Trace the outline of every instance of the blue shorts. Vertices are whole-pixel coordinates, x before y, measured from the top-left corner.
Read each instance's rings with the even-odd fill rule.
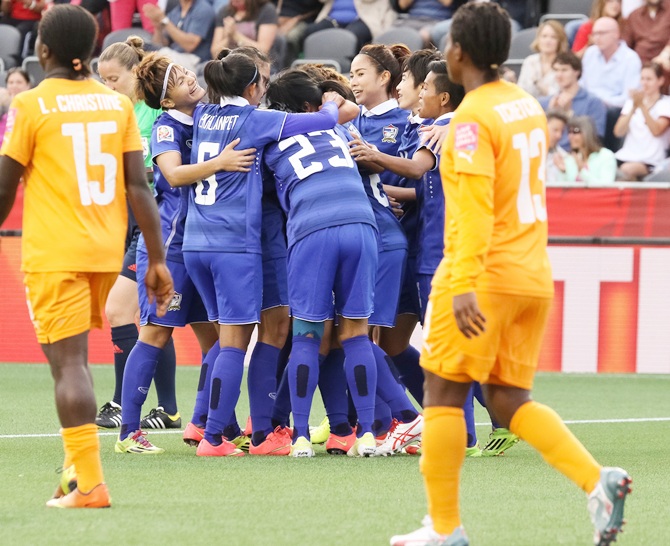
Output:
[[[422,326],[424,323],[427,305],[431,289],[431,283],[434,275],[424,274],[417,274],[417,283],[419,294],[421,308],[421,312],[419,316]]]
[[[134,235],[130,240],[124,256],[122,268],[120,275],[125,277],[137,283],[137,265],[136,261],[137,247],[140,232],[138,228],[134,233]]]
[[[203,300],[210,321],[233,325],[256,323],[260,321],[263,283],[262,278],[262,258],[260,254],[250,253],[230,253],[185,251],[183,255],[186,268]]]
[[[418,316],[420,315],[420,306],[419,295],[417,287],[416,268],[416,264],[417,260],[416,256],[409,256],[406,261],[402,284],[398,310],[398,314],[412,314]]]
[[[370,325],[394,327],[398,308],[407,252],[404,248],[379,252],[376,280],[374,290],[374,312],[368,321]]]
[[[149,303],[144,281],[148,264],[148,255],[140,249],[137,253],[137,277],[140,314],[140,325],[144,326],[148,324],[171,327],[183,327],[187,324],[208,322],[208,316],[201,298],[187,272],[184,263],[168,260],[166,264],[173,278],[175,294],[164,317],[156,316],[156,303]]]
[[[288,260],[288,273],[289,303],[293,317],[313,322],[319,322],[332,318],[334,301],[335,314],[354,319],[369,318],[373,309],[373,295],[378,253],[375,229],[371,225],[358,223],[326,228],[312,233],[297,242],[289,249]]]
[[[287,258],[276,258],[274,259],[264,260],[262,264],[263,274],[262,310],[270,309],[276,307],[289,305],[287,274]]]

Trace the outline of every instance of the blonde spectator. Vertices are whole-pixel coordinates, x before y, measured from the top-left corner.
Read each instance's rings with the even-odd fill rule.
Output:
[[[568,137],[570,142],[571,152],[564,159],[563,165],[557,164],[560,172],[559,182],[580,182],[590,186],[605,185],[613,183],[616,176],[616,160],[612,151],[602,146],[597,136],[593,122],[589,116],[578,116],[571,119],[568,123]]]
[[[550,20],[541,24],[538,28],[536,37],[530,47],[538,53],[529,55],[523,62],[518,79],[518,85],[537,98],[543,97],[557,93],[559,89],[555,77],[552,65],[558,53],[568,51],[568,40],[562,25],[556,21]]]
[[[630,99],[625,103],[620,116],[614,128],[614,134],[618,137],[625,137],[622,148],[615,154],[623,180],[639,181],[648,175],[666,159],[666,151],[670,143],[670,97],[660,93],[665,82],[662,69],[658,64],[648,63],[643,66],[641,73],[641,88],[630,92]]]
[[[584,55],[586,48],[592,44],[591,34],[594,22],[601,17],[610,17],[614,19],[619,23],[620,29],[623,29],[624,20],[622,16],[622,5],[621,0],[594,0],[590,19],[581,24],[576,34],[572,47],[572,51],[580,58]]]

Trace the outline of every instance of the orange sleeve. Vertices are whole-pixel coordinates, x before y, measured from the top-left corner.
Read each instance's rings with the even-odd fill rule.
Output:
[[[30,161],[33,155],[35,132],[33,125],[33,120],[29,109],[21,99],[23,98],[19,95],[13,99],[8,112],[6,128],[2,147],[0,153],[7,156],[16,161],[25,167]]]

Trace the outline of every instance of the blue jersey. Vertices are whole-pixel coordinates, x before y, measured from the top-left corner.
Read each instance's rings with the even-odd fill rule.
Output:
[[[377,147],[378,150],[389,155],[396,156],[400,146],[402,137],[410,112],[399,107],[396,99],[391,99],[369,110],[361,106],[361,111],[356,119],[352,121],[365,141]],[[398,186],[400,177],[390,171],[385,171],[380,174],[382,184]]]
[[[273,259],[286,258],[287,254],[287,248],[285,231],[286,229],[286,218],[279,202],[275,188],[275,180],[273,175],[267,168],[263,168],[262,176],[263,184],[262,207],[262,226],[261,235],[263,260]]]
[[[367,195],[373,211],[378,230],[378,245],[380,251],[400,249],[407,249],[407,239],[401,226],[390,205],[379,174],[368,173],[365,169],[360,169],[364,190]],[[362,137],[356,127],[351,123],[346,125],[349,132],[358,137]]]
[[[398,157],[411,158],[419,147],[421,139],[421,128],[427,125],[431,125],[434,120],[425,120],[417,116],[410,116],[408,120],[401,138],[401,143],[397,153]],[[403,203],[402,208],[404,213],[400,219],[400,222],[405,232],[408,241],[410,257],[416,256],[418,252],[418,208],[416,202],[410,201]],[[403,187],[416,189],[420,184],[420,180],[410,179],[404,177],[400,177],[397,185]]]
[[[210,104],[197,107],[194,116],[194,128],[192,161],[202,162],[219,154],[223,148],[236,138],[241,138],[238,149],[253,147],[257,149],[256,159],[249,173],[221,171],[205,180],[199,181],[189,193],[189,200],[185,231],[184,250],[204,252],[242,252],[261,253],[262,185],[261,165],[264,146],[281,138],[309,130],[326,129],[334,126],[337,119],[337,109],[334,103],[327,103],[320,112],[311,114],[290,114],[269,110],[259,110],[240,97],[223,100],[222,105]]]
[[[171,110],[160,115],[154,123],[151,140],[152,159],[154,163],[154,185],[160,218],[163,241],[167,260],[183,262],[182,247],[188,200],[188,187],[175,188],[170,185],[163,175],[155,160],[160,155],[167,152],[176,152],[180,154],[182,159],[182,164],[191,164],[191,148],[193,132],[193,118],[176,110]],[[143,235],[138,240],[138,249],[147,252]]]
[[[418,228],[419,248],[417,259],[417,273],[421,275],[433,275],[443,257],[444,243],[445,201],[439,169],[439,163],[440,159],[438,154],[433,169],[426,172],[422,178],[421,183],[417,188],[417,203],[419,210],[419,224]],[[450,113],[439,117],[433,124],[437,125],[448,125],[454,114]]]
[[[369,224],[376,227],[375,219],[361,183],[361,177],[348,149],[347,142],[350,136],[340,125],[334,129],[312,132],[287,138],[266,148],[265,163],[275,176],[277,192],[282,208],[287,212],[287,236],[290,247],[310,233],[330,227],[356,223]]]

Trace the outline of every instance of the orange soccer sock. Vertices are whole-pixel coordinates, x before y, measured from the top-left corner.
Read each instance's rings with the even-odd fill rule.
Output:
[[[459,490],[460,472],[465,456],[466,442],[466,428],[463,409],[451,407],[425,407],[424,412],[424,427],[422,435],[422,454],[420,465],[428,498],[428,511],[433,521],[433,525],[436,532],[447,535],[460,525],[459,502]]]
[[[64,470],[71,466],[73,463],[71,455],[68,451],[63,438],[64,447],[64,460],[62,468]],[[62,437],[63,437],[63,432],[64,428],[62,428],[58,431],[60,432]]]
[[[62,433],[66,456],[66,460],[74,463],[77,474],[77,486],[80,492],[87,493],[104,481],[100,456],[99,440],[97,426],[91,423],[75,427],[63,428]]]
[[[547,406],[531,401],[521,406],[514,415],[510,424],[510,431],[517,435],[536,449],[551,466],[562,473],[587,493],[591,492],[598,483],[600,476],[600,466],[593,457],[567,427],[556,412]]]

